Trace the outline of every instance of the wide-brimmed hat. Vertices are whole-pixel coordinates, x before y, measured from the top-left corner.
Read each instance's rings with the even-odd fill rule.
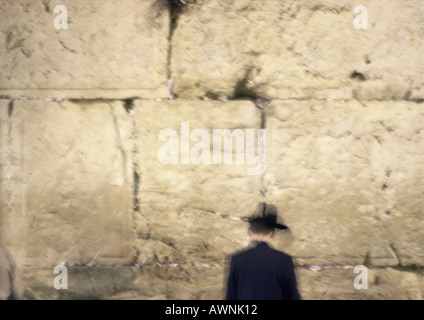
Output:
[[[261,223],[265,226],[274,229],[288,229],[288,227],[283,224],[277,222],[278,215],[277,208],[273,205],[262,202],[257,205],[255,210],[251,216],[242,218],[242,220],[246,221],[250,223]]]

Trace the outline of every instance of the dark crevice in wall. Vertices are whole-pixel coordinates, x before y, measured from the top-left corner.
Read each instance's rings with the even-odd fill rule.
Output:
[[[398,263],[398,266],[402,266],[402,262],[400,256],[397,251],[396,247],[391,243],[390,242],[389,247],[391,250],[393,254],[396,258]]]
[[[169,99],[175,99],[176,97],[173,91],[173,86],[172,71],[171,67],[172,49],[172,40],[174,29],[174,25],[172,21],[172,13],[170,8],[169,11],[170,18],[169,27],[168,42],[167,63],[167,81],[168,93]]]
[[[43,4],[46,12],[49,13],[50,13],[50,3],[49,5],[50,0],[43,0]]]
[[[113,101],[119,100],[120,99],[115,99],[97,98],[90,99],[86,98],[82,98],[80,99],[74,98],[65,99],[72,103],[78,104],[82,104],[87,105],[99,103],[109,103]]]
[[[10,99],[8,102],[8,117],[11,118],[13,113],[14,103],[13,99]]]
[[[371,64],[371,61],[368,55],[364,55],[364,60],[365,64]]]
[[[136,164],[134,164],[133,173],[133,210],[138,212],[139,210],[140,212],[139,199],[139,189],[140,177]]]
[[[174,12],[179,14],[182,13],[186,6],[189,2],[193,2],[193,0],[157,0],[153,3],[153,7],[157,10],[157,15],[159,15],[164,11],[168,10],[172,10]]]
[[[169,25],[168,42],[167,65],[167,84],[169,91],[169,98],[172,99],[177,98],[173,92],[173,83],[171,67],[172,45],[172,40],[174,32],[177,27],[178,20],[179,16],[186,8],[189,3],[194,1],[192,0],[155,0],[152,5],[152,9],[155,11],[154,15],[157,19],[164,12],[168,12],[169,16]]]
[[[131,98],[124,100],[124,108],[128,114],[132,114],[134,107],[134,102],[135,98]]]
[[[132,145],[131,153],[132,173],[132,217],[132,230],[133,234],[132,241],[132,248],[134,259],[134,265],[137,265],[137,262],[139,254],[138,250],[136,248],[136,239],[138,236],[137,232],[135,215],[139,212],[139,192],[140,176],[138,170],[138,165],[136,159],[137,152],[136,139],[136,124],[134,115],[135,109],[135,98],[131,98],[123,100],[123,106],[128,115],[131,117],[131,133],[130,137]]]
[[[261,127],[259,128],[263,129],[266,129],[266,115],[265,110],[261,110]]]
[[[253,100],[257,98],[257,96],[255,92],[248,88],[247,84],[249,79],[249,75],[250,75],[252,69],[248,68],[245,73],[243,77],[236,84],[231,99],[234,100],[242,99],[247,98]]]
[[[169,99],[176,99],[177,97],[173,90],[173,83],[171,63],[172,53],[172,44],[173,36],[174,32],[177,27],[180,14],[183,12],[187,5],[189,0],[157,0],[155,4],[159,11],[160,12],[167,10],[169,14],[169,27],[168,42],[167,65],[167,84],[169,92]]]
[[[7,158],[6,177],[8,182],[7,185],[7,201],[8,213],[7,230],[7,234],[9,238],[11,234],[11,222],[13,210],[12,177],[12,165],[13,157],[12,153],[13,141],[12,135],[13,123],[14,99],[10,99],[8,102],[8,114],[7,137]]]
[[[136,160],[136,153],[137,153],[135,137],[135,120],[133,116],[132,118],[132,130],[131,134],[132,144],[132,158],[133,174],[132,179],[133,177],[133,182],[132,186],[133,190],[133,211],[139,211],[139,190],[140,176],[138,172],[138,166]],[[134,112],[134,108],[135,98],[130,98],[132,99],[127,99],[123,101],[124,108],[128,114],[132,116]]]
[[[370,255],[370,251],[367,251],[366,256],[365,254],[364,260],[362,264],[363,265],[367,267],[367,268],[371,267],[372,263],[371,265]]]
[[[266,169],[266,162],[264,171],[261,175],[261,190],[260,190],[262,202],[266,203],[266,188],[264,182],[264,177]],[[261,129],[266,129],[266,113],[264,109],[262,107],[261,109]],[[266,155],[266,151],[265,149],[265,153]]]

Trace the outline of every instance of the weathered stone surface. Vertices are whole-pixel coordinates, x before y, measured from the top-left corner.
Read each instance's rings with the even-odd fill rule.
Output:
[[[424,50],[424,32],[421,27],[424,10],[424,3],[419,0],[414,1],[392,0],[387,1],[367,0],[359,2],[368,10],[368,30],[357,30],[354,26],[355,15],[354,8],[358,3],[347,0],[281,1],[277,0],[259,1],[234,0],[230,1],[211,1],[201,0],[191,4],[179,18],[172,42],[172,72],[175,93],[181,98],[219,97],[224,98],[235,96],[260,96],[266,98],[315,98],[348,99],[354,97],[362,100],[409,99],[423,100],[424,80],[422,76],[424,69],[424,60],[421,54]]]
[[[168,288],[168,293],[167,298],[171,300],[177,299],[184,300],[216,300],[225,299],[225,291],[226,285],[224,281],[224,269],[221,267],[187,267],[183,268],[170,268],[168,271],[168,279],[170,284]]]
[[[139,238],[136,242],[138,253],[138,263],[143,264],[159,263],[164,264],[184,264],[209,265],[222,264],[225,256],[246,242],[246,223],[239,221],[232,221],[231,218],[250,214],[261,199],[260,188],[261,175],[248,175],[248,169],[255,166],[246,163],[236,164],[235,160],[238,154],[244,155],[233,146],[233,159],[231,163],[212,164],[182,164],[181,140],[183,136],[181,132],[182,121],[188,121],[190,135],[195,134],[195,129],[204,129],[212,136],[212,129],[243,129],[245,139],[247,130],[254,129],[257,136],[261,121],[261,112],[250,101],[224,103],[203,101],[166,101],[158,102],[136,101],[135,109],[136,139],[137,147],[136,156],[140,178],[139,190],[140,200],[140,208],[136,215],[136,228]],[[158,154],[161,148],[171,140],[158,141],[160,132],[165,129],[174,130],[178,136],[178,164],[163,164],[159,161]],[[196,143],[192,139],[189,152],[193,152]],[[207,146],[212,158],[212,146]]]
[[[104,299],[124,289],[129,291],[132,286],[132,281],[140,277],[145,273],[149,273],[152,279],[157,278],[157,275],[152,272],[146,272],[150,270],[140,270],[135,267],[131,267],[127,266],[123,267],[67,267],[68,276],[67,289],[55,289],[54,285],[54,281],[58,274],[53,273],[53,268],[43,268],[25,267],[21,268],[21,276],[26,288],[25,299],[35,300],[82,299]],[[154,289],[150,288],[152,294]],[[141,284],[139,290],[142,291]]]
[[[107,297],[107,299],[120,300],[164,300],[168,299],[168,287],[169,285],[167,271],[168,273],[168,268],[155,266],[153,267],[139,267],[134,277],[128,285],[120,288],[114,294]]]
[[[10,235],[11,243],[15,247],[14,254],[20,264],[46,265],[69,264],[108,264],[129,263],[133,260],[131,219],[132,205],[132,181],[131,144],[132,122],[120,101],[100,102],[59,103],[43,101],[23,101],[14,101],[11,131],[13,135],[12,148]]]
[[[299,282],[299,289],[303,299],[308,300],[422,300],[424,297],[424,275],[421,269],[415,271],[397,270],[392,268],[384,269],[372,269],[368,268],[368,289],[355,289],[354,284],[354,279],[358,276],[363,275],[363,272],[354,273],[354,267],[347,267],[345,268],[336,268],[326,269],[319,271],[313,271],[302,268],[296,270]]]
[[[424,58],[423,0],[364,0],[357,4],[349,0],[186,1],[185,8],[176,20],[154,0],[75,0],[0,0],[0,242],[6,242],[17,262],[30,299],[222,299],[225,291],[226,256],[248,244],[247,223],[233,219],[250,214],[261,199],[276,205],[290,230],[279,232],[272,245],[294,256],[300,292],[304,299],[424,299],[424,223],[422,209],[424,205],[424,105]],[[232,143],[231,164],[181,164],[181,121],[189,122],[189,134],[200,128],[211,134],[213,129],[242,130],[244,139],[248,129],[255,129],[255,156],[257,151],[257,129],[266,126],[266,174],[249,175],[255,164],[235,163],[238,155],[247,156]],[[158,154],[169,140],[159,140],[160,131],[175,129],[178,143],[178,164],[163,164]],[[68,290],[55,290],[53,267],[64,262],[69,271]],[[360,264],[369,266],[368,290],[355,290],[353,267]],[[66,5],[69,17],[67,31],[54,29],[55,5]],[[360,3],[368,10],[368,30],[356,30],[354,7]],[[262,111],[248,100],[254,96],[274,100]],[[164,101],[172,84],[178,100]],[[243,97],[249,99],[227,102],[209,101]],[[189,154],[197,143],[191,140]],[[169,31],[170,22],[174,22],[175,30]],[[167,84],[168,72],[174,82]]]
[[[68,267],[68,288],[64,290],[58,290],[54,288],[54,280],[57,275],[53,273],[53,269],[28,267],[21,268],[21,276],[26,288],[25,298],[30,300],[93,299],[134,300],[191,300],[222,299],[224,287],[223,280],[223,267],[214,268],[206,267],[156,267],[115,266],[113,267]]]
[[[84,90],[88,90],[111,89],[140,89],[139,95],[146,97],[168,97],[167,83],[168,17],[166,11],[159,15],[153,4],[154,0],[142,1],[132,0],[118,1],[108,0],[104,1],[66,0],[28,0],[16,1],[0,0],[0,9],[2,16],[0,27],[0,89],[35,89],[76,90],[76,98],[82,95]],[[62,12],[53,12],[57,4],[66,6],[68,13],[68,29],[55,29],[54,22]],[[42,91],[35,95],[44,95]],[[72,96],[72,90],[66,93]]]
[[[125,300],[219,300],[225,297],[224,269],[220,267],[213,268],[177,267],[141,267],[126,266],[122,267],[68,267],[68,290],[55,290],[53,283],[56,275],[51,268],[42,268],[26,267],[21,270],[22,278],[26,286],[26,299],[35,299],[51,300],[62,299],[102,299]],[[355,289],[354,281],[357,276],[364,276],[363,269],[358,273],[354,273],[354,266],[336,267],[320,269],[314,266],[308,268],[296,267],[299,291],[303,300],[420,300],[424,298],[424,278],[423,269],[399,270],[391,268],[379,269],[368,268],[367,281],[368,289]]]
[[[359,264],[364,261],[377,265],[424,265],[424,240],[422,212],[424,205],[424,190],[420,182],[424,177],[423,165],[424,161],[424,105],[410,102],[340,102],[316,101],[273,101],[266,111],[267,144],[268,157],[264,183],[267,201],[276,204],[292,233],[293,238],[287,249],[297,258],[300,264]],[[285,248],[286,241],[279,246]]]

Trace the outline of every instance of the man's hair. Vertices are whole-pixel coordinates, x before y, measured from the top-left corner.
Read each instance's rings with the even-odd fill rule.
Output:
[[[267,235],[274,231],[274,228],[268,226],[261,222],[253,221],[254,222],[250,222],[250,226],[249,229],[250,229],[252,233],[257,234],[263,235]]]

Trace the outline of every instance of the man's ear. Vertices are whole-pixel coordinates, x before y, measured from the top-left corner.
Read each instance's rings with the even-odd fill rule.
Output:
[[[270,238],[273,239],[275,235],[275,230],[273,230],[270,234]]]

